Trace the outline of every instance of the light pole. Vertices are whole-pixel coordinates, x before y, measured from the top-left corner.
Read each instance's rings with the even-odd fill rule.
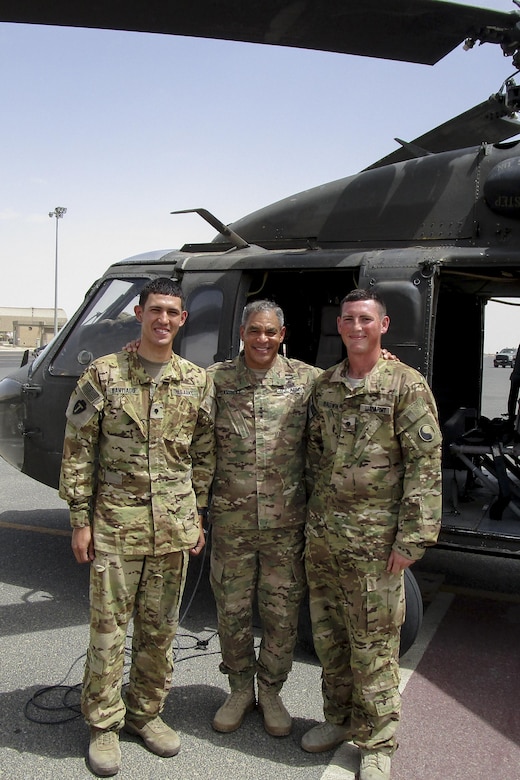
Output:
[[[67,211],[67,208],[63,207],[55,207],[54,211],[49,212],[49,217],[56,217],[55,240],[55,258],[54,293],[54,336],[56,336],[58,332],[58,222],[60,218],[62,218]]]

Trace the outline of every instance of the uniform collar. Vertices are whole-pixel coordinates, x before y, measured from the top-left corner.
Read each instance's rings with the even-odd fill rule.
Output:
[[[386,361],[382,358],[379,358],[377,362],[370,372],[366,375],[364,384],[361,388],[357,388],[365,392],[374,392],[379,389],[381,382],[381,370],[385,368]],[[349,365],[348,358],[346,358],[337,366],[336,366],[330,378],[330,382],[339,382],[347,385],[348,369]]]
[[[126,361],[128,372],[128,377],[131,382],[138,384],[149,384],[153,381],[144,368],[139,359],[137,353],[128,353],[124,352],[120,353]],[[179,358],[176,354],[172,352],[171,358],[165,367],[160,378],[160,382],[181,381],[184,375]]]
[[[274,386],[284,386],[286,382],[286,373],[284,361],[278,354],[273,364],[267,371],[264,377],[263,384]],[[237,366],[237,386],[241,388],[249,386],[253,386],[259,383],[254,374],[245,364],[244,353],[241,352],[238,359]]]

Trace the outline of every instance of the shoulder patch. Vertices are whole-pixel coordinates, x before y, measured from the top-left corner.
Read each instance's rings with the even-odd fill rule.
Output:
[[[84,397],[81,390],[77,389],[71,397],[66,412],[66,418],[75,428],[80,429],[90,422],[98,413],[93,404]]]
[[[418,434],[421,439],[426,442],[430,442],[434,439],[435,433],[433,427],[429,424],[423,424],[419,429]]]
[[[83,399],[78,399],[75,403],[72,410],[72,415],[76,415],[81,413],[85,411],[87,407],[87,402]]]

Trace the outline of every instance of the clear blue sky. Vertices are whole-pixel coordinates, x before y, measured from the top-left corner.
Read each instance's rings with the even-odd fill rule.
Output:
[[[396,148],[393,137],[412,139],[489,97],[513,71],[510,59],[504,58],[499,47],[487,45],[465,52],[460,48],[433,67],[336,54],[151,34],[7,24],[0,24],[1,119],[0,255],[4,281],[0,290],[0,306],[54,307],[55,220],[47,216],[58,205],[69,210],[59,225],[59,305],[71,317],[91,283],[113,262],[145,250],[180,247],[184,242],[211,240],[215,231],[194,215],[170,216],[172,210],[205,206],[226,223],[285,196],[356,172]],[[503,315],[493,315],[487,345],[488,352],[506,346],[503,333],[520,332],[520,313],[503,306]],[[489,0],[481,5],[506,11],[514,10],[511,0]]]

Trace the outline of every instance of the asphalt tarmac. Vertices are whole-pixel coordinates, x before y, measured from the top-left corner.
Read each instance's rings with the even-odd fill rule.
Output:
[[[39,485],[0,461],[0,779],[38,780],[93,777],[84,758],[88,732],[77,712],[78,694],[88,636],[88,569],[75,563],[70,548],[67,509],[54,490]],[[226,679],[218,672],[219,652],[214,605],[208,583],[208,560],[192,560],[182,612],[183,616],[175,645],[174,685],[163,718],[178,730],[183,744],[179,755],[168,760],[151,755],[134,737],[122,736],[123,767],[119,777],[129,780],[163,780],[231,777],[235,780],[353,780],[357,767],[357,751],[351,744],[322,755],[305,754],[298,746],[303,733],[321,719],[320,669],[308,648],[298,646],[293,669],[284,689],[284,700],[295,721],[292,735],[277,739],[265,734],[259,713],[250,714],[239,731],[229,735],[215,734],[210,725],[212,715],[227,693]],[[475,688],[475,667],[484,675],[492,668],[491,684],[502,674],[520,678],[516,638],[520,584],[520,561],[432,550],[416,570],[427,606],[420,638],[400,663],[406,700],[400,730],[401,748],[394,761],[396,778],[420,780],[414,769],[418,736],[428,722],[431,744],[437,763],[420,776],[428,780],[454,780],[459,774],[446,774],[446,763],[459,761],[459,748],[453,748],[453,723],[463,723],[469,711],[457,691]],[[431,687],[441,698],[444,717],[451,730],[447,735],[442,722],[428,720],[433,705],[430,689],[426,697],[420,685],[438,665]],[[469,593],[474,603],[469,634],[464,627],[468,610],[454,611],[446,629],[443,622],[453,599]],[[467,727],[475,738],[467,742],[473,761],[489,756],[490,742],[479,740],[474,716]],[[517,701],[517,688],[501,685],[498,706],[508,713]],[[506,732],[501,734],[501,750],[519,744]],[[480,648],[478,621],[483,617]],[[428,746],[421,737],[423,759]],[[468,660],[477,647],[476,658],[472,664]],[[453,669],[458,676],[454,694]],[[504,613],[503,603],[514,605]]]

